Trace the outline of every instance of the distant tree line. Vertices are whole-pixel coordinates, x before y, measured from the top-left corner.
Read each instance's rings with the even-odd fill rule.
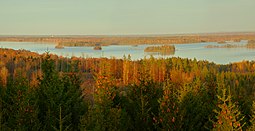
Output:
[[[209,34],[193,34],[171,35],[153,35],[145,36],[141,35],[135,36],[0,36],[0,41],[6,41],[27,42],[37,42],[39,43],[44,42],[51,43],[55,43],[61,46],[97,46],[99,43],[99,46],[116,45],[129,45],[150,44],[177,44],[190,43],[211,42],[216,42],[223,43],[226,41],[232,41],[239,42],[242,40],[255,40],[255,33],[213,33]]]

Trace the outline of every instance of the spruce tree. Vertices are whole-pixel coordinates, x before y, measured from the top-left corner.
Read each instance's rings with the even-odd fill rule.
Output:
[[[55,130],[53,129],[62,130],[78,130],[80,123],[80,118],[86,111],[86,105],[83,99],[82,95],[82,91],[80,88],[80,82],[78,77],[73,73],[69,76],[65,75],[62,77],[59,76],[55,69],[54,61],[49,57],[51,56],[47,54],[44,59],[42,66],[43,76],[40,80],[39,87],[37,92],[39,101],[39,118],[43,126],[41,130]]]
[[[216,117],[217,120],[214,122],[213,123],[213,130],[219,131],[217,130],[227,131],[238,130],[242,130],[243,125],[241,125],[241,121],[242,121],[244,117],[242,117],[240,112],[234,103],[232,103],[232,97],[230,94],[226,94],[226,89],[222,89],[222,95],[217,95],[218,101],[218,109],[214,110],[217,116]]]
[[[159,116],[158,118],[154,117],[153,120],[157,128],[164,130],[179,130],[180,128],[180,120],[178,119],[179,115],[179,109],[178,96],[178,92],[174,85],[168,80],[169,81],[164,82],[163,91],[163,96],[158,101],[160,105],[159,110]]]
[[[6,94],[4,97],[4,102],[3,106],[5,110],[4,116],[6,124],[7,127],[12,130],[35,130],[39,128],[40,124],[38,118],[37,119],[38,111],[37,101],[34,88],[30,88],[28,83],[26,79],[21,77],[18,77],[14,80],[9,80],[6,89]]]
[[[89,112],[82,118],[83,128],[86,130],[119,130],[121,127],[121,117],[123,113],[122,109],[117,105],[114,104],[114,100],[116,96],[116,89],[114,85],[115,80],[111,72],[110,71],[110,64],[105,61],[103,59],[99,65],[100,69],[98,73],[95,74],[95,78],[96,82],[95,86],[94,102],[90,107]]]
[[[3,92],[4,89],[1,83],[0,85],[0,130],[3,130],[4,123],[3,125],[4,122],[3,119],[3,102],[4,90]]]

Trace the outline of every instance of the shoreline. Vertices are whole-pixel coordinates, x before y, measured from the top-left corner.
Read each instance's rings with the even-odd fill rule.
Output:
[[[72,46],[70,47],[79,46],[99,46],[120,45],[137,45],[150,44],[148,45],[155,44],[153,45],[162,44],[187,44],[194,43],[213,42],[232,41],[251,40],[255,40],[255,33],[224,33],[208,34],[204,33],[206,34],[197,34],[175,35],[164,35],[144,36],[140,35],[132,36],[78,36],[80,37],[74,36],[0,36],[0,41],[5,42],[30,42],[43,43],[58,44],[62,46]]]

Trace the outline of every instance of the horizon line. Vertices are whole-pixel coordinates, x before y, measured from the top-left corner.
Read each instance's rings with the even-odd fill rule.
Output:
[[[139,34],[134,34],[136,33],[132,34],[36,34],[38,35],[34,34],[14,34],[10,35],[4,34],[0,34],[0,37],[7,36],[48,36],[52,37],[59,36],[172,36],[189,35],[202,35],[219,34],[251,34],[255,33],[255,31],[243,31],[239,32],[241,31],[236,32],[232,31],[234,32],[208,32],[192,33],[171,33],[173,34],[169,33],[157,33],[153,34],[155,33],[141,34],[143,33]]]

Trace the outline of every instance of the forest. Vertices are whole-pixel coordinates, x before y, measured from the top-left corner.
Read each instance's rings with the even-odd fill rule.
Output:
[[[173,45],[164,45],[160,46],[150,46],[145,48],[144,51],[145,52],[155,53],[159,53],[161,55],[173,55],[175,52],[175,46]]]
[[[238,130],[255,130],[255,61],[244,61],[222,65],[206,61],[199,61],[195,59],[175,58],[157,58],[152,57],[134,61],[131,60],[130,56],[123,56],[123,59],[110,58],[97,58],[73,57],[69,58],[53,55],[48,52],[42,55],[24,50],[1,49],[0,54],[0,130],[57,130],[61,131],[68,130],[97,130],[101,131],[108,130],[136,130],[140,131],[147,130]]]

